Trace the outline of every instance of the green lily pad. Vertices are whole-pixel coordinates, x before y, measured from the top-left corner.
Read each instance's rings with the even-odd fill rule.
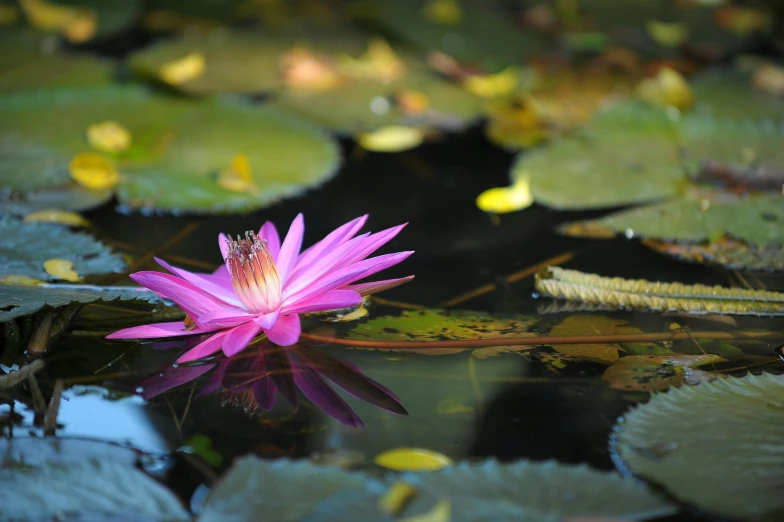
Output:
[[[596,221],[596,224],[624,234],[628,237],[635,237],[682,241],[702,241],[717,238],[724,234],[743,240],[755,245],[780,245],[784,239],[784,201],[780,195],[771,195],[742,198],[727,198],[723,201],[710,202],[705,210],[703,202],[683,199],[619,212]]]
[[[512,64],[523,64],[536,52],[543,48],[543,44],[529,31],[518,31],[511,22],[511,18],[493,2],[458,1],[462,15],[456,24],[439,24],[426,17],[423,10],[428,0],[375,0],[358,2],[354,13],[359,17],[367,19],[427,52],[438,50],[464,62],[482,64],[488,71],[493,72]]]
[[[678,156],[675,126],[664,111],[646,106],[639,102],[628,101],[620,103],[595,117],[581,134],[561,138],[539,149],[520,155],[512,169],[512,180],[529,177],[531,190],[536,202],[553,208],[565,210],[581,210],[642,203],[663,199],[676,194],[684,179]]]
[[[695,105],[691,112],[696,114],[712,116],[716,118],[763,120],[781,121],[784,116],[784,98],[753,87],[750,75],[737,71],[722,69],[711,69],[695,77],[691,84],[695,100]]]
[[[306,187],[319,184],[331,176],[341,160],[336,143],[312,125],[271,108],[221,101],[192,102],[154,95],[139,87],[118,87],[54,91],[13,95],[0,99],[0,179],[12,190],[24,193],[62,184],[69,179],[68,164],[75,155],[90,151],[84,136],[89,125],[109,120],[117,121],[131,132],[133,143],[130,149],[114,159],[122,178],[116,192],[121,205],[130,209],[150,209],[170,211],[217,212],[247,211],[264,206],[285,197],[301,194]],[[218,185],[217,174],[229,169],[233,158],[239,154],[246,155],[250,169],[250,186],[231,191]],[[57,120],[47,117],[57,111]]]
[[[89,55],[52,51],[43,51],[42,35],[26,30],[18,30],[4,29],[0,34],[0,93],[33,89],[43,89],[57,87],[76,87],[108,84],[112,80],[114,64],[110,61]]]
[[[65,306],[73,302],[82,303],[88,303],[100,300],[108,301],[115,300],[141,300],[153,302],[159,300],[158,296],[153,292],[141,288],[125,287],[100,287],[89,285],[41,285],[32,287],[11,285],[0,285],[0,322],[6,322],[20,316],[32,314],[47,306],[55,308]]]
[[[97,207],[111,200],[114,193],[111,189],[97,190],[90,190],[70,181],[60,185],[48,187],[25,193],[14,192],[8,189],[0,189],[0,214],[6,214],[25,215],[39,210],[56,209],[78,212]]]
[[[51,259],[65,259],[73,262],[73,268],[80,276],[124,271],[126,265],[122,257],[112,253],[108,247],[86,234],[71,231],[59,225],[33,222],[29,224],[10,217],[2,217],[0,221],[0,275],[5,274],[23,275],[46,281],[50,276],[44,269],[44,261]]]
[[[7,467],[0,469],[0,502],[3,506],[3,519],[15,522],[32,522],[60,517],[65,513],[96,520],[106,520],[116,516],[141,516],[148,520],[189,521],[191,517],[177,498],[175,494],[147,475],[127,463],[100,459],[67,464],[47,463],[40,466],[23,468]]]
[[[658,391],[685,384],[695,384],[716,379],[720,376],[694,368],[705,365],[726,362],[725,358],[712,354],[704,355],[666,355],[662,356],[644,355],[636,355],[624,357],[607,369],[602,376],[603,380],[607,381],[612,388],[630,391]]]
[[[268,519],[280,522],[297,522],[305,519],[319,503],[331,497],[346,493],[369,496],[371,491],[382,491],[381,483],[359,472],[347,472],[335,467],[319,467],[305,461],[293,461],[286,459],[267,461],[252,456],[238,459],[210,493],[199,513],[199,521],[204,522],[224,521],[229,520],[237,522],[257,520],[260,512]]]
[[[481,115],[482,106],[480,100],[460,87],[439,77],[421,66],[409,63],[409,70],[403,77],[388,83],[354,80],[334,89],[323,91],[290,89],[280,92],[269,103],[329,129],[346,134],[375,130],[386,125],[401,124],[459,130],[469,125]],[[421,92],[427,96],[432,106],[421,115],[407,116],[392,102],[392,96],[404,89]]]
[[[708,243],[682,243],[651,240],[645,241],[645,245],[657,251],[686,262],[716,265],[731,269],[741,269],[759,271],[784,271],[784,245],[750,245],[745,242],[724,238]]]
[[[348,339],[380,341],[412,342],[501,338],[506,337],[531,337],[536,334],[526,331],[536,322],[535,318],[523,316],[496,316],[480,312],[466,311],[419,310],[415,311],[404,311],[401,315],[376,317],[355,326],[348,334]],[[517,351],[529,349],[529,346],[484,347],[473,351],[476,356],[483,357],[505,351]],[[423,348],[421,349],[400,349],[408,352],[412,351],[432,355],[443,355],[461,352],[465,349],[441,349]]]
[[[613,444],[614,457],[618,465],[665,487],[671,495],[702,510],[731,518],[752,521],[760,521],[784,511],[784,499],[780,494],[784,479],[784,442],[781,437],[784,426],[784,376],[765,375],[723,379],[693,387],[683,387],[654,395],[649,402],[630,411],[616,427]]]

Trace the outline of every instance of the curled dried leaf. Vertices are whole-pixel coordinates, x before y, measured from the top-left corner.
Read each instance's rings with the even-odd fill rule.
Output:
[[[45,209],[25,215],[23,222],[39,222],[59,224],[65,225],[71,227],[88,227],[90,222],[80,215],[74,212],[52,209]]]
[[[117,185],[120,180],[120,176],[111,161],[101,155],[93,153],[82,153],[74,157],[69,164],[69,171],[72,178],[81,185],[91,190],[101,190],[110,189]]]
[[[356,138],[358,142],[364,149],[376,152],[398,152],[411,149],[420,146],[424,140],[424,133],[421,129],[399,125],[389,125],[372,132],[362,133]]]
[[[513,212],[525,209],[532,205],[534,200],[530,188],[530,181],[528,177],[521,176],[510,187],[504,187],[492,188],[485,191],[477,197],[476,202],[477,207],[483,211],[498,214]]]
[[[50,275],[57,279],[60,279],[72,282],[81,282],[81,277],[73,268],[73,262],[69,260],[54,258],[45,261],[43,264],[44,270]]]

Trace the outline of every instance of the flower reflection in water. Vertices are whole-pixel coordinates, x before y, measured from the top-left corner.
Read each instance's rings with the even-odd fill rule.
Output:
[[[382,385],[364,375],[356,366],[333,357],[321,349],[300,344],[283,348],[265,340],[235,356],[197,365],[171,365],[144,380],[141,385],[141,395],[147,400],[168,390],[192,381],[210,372],[209,379],[198,395],[203,395],[223,390],[227,401],[240,404],[250,413],[271,410],[279,393],[297,410],[299,402],[297,389],[316,406],[345,425],[353,427],[364,427],[364,423],[350,407],[329,384],[336,386],[358,400],[394,414],[408,415],[396,396]]]

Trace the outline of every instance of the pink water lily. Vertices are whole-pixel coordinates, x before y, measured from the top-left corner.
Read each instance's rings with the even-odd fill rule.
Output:
[[[108,339],[134,339],[157,338],[213,333],[210,337],[188,351],[179,358],[177,362],[187,362],[208,356],[220,350],[230,357],[242,351],[256,337],[262,333],[272,342],[281,346],[291,346],[299,340],[301,329],[299,314],[346,308],[358,305],[364,296],[410,281],[414,276],[371,282],[356,282],[406,259],[413,251],[393,253],[367,258],[397,235],[405,225],[401,225],[373,234],[356,235],[368,219],[366,215],[346,223],[306,250],[301,251],[304,228],[304,218],[300,213],[293,221],[282,244],[277,231],[272,222],[266,222],[257,233],[247,232],[244,238],[230,239],[222,233],[218,238],[225,264],[213,273],[194,273],[172,266],[157,258],[157,262],[172,274],[153,271],[142,271],[129,276],[136,282],[173,301],[187,313],[186,320],[127,328],[110,334]]]

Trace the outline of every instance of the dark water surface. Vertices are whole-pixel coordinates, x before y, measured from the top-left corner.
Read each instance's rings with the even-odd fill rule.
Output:
[[[227,467],[233,457],[251,452],[270,457],[353,452],[347,456],[369,463],[377,453],[398,446],[426,447],[455,458],[550,459],[612,469],[606,443],[615,419],[631,404],[648,396],[611,389],[599,378],[605,367],[589,363],[573,365],[558,374],[511,352],[479,361],[468,352],[440,356],[352,350],[337,346],[321,348],[355,365],[398,395],[410,416],[393,416],[350,398],[346,399],[368,426],[364,430],[345,427],[304,400],[296,414],[281,398],[271,413],[249,417],[241,407],[224,406],[221,392],[201,397],[191,397],[200,385],[187,384],[146,403],[135,395],[112,402],[102,399],[99,390],[81,387],[66,391],[60,412],[58,434],[113,440],[158,454],[173,451],[197,433],[208,436]],[[629,240],[593,241],[560,237],[551,231],[559,223],[598,214],[560,213],[537,207],[493,219],[476,208],[473,200],[483,189],[506,184],[511,156],[486,144],[478,130],[402,154],[359,154],[346,144],[347,164],[332,182],[299,198],[244,216],[190,217],[123,215],[108,206],[85,215],[96,225],[99,238],[133,255],[133,270],[158,269],[152,259],[153,254],[191,270],[206,271],[222,261],[216,240],[219,232],[242,233],[272,219],[284,231],[297,212],[304,212],[306,225],[305,246],[313,243],[337,226],[361,214],[370,213],[368,228],[375,231],[407,221],[409,225],[383,252],[414,249],[417,254],[383,274],[383,279],[416,273],[415,281],[382,294],[385,298],[434,307],[447,299],[492,282],[499,289],[461,304],[459,308],[498,313],[533,314],[548,300],[532,297],[532,277],[510,285],[503,277],[566,251],[577,252],[568,267],[608,275],[728,285],[727,272],[671,261]],[[162,351],[131,342],[70,335],[59,339],[43,377],[72,379],[87,384],[109,383],[131,392],[143,378],[173,360],[178,350]],[[176,455],[167,481],[185,500],[207,478],[186,459]],[[653,314],[617,314],[651,331],[664,331],[665,320]],[[773,321],[749,318],[743,325],[771,328]],[[376,305],[370,314],[399,313],[395,308]],[[566,314],[546,315],[543,325],[557,324]],[[783,288],[782,281],[764,279],[769,288]],[[770,353],[771,346],[759,346],[760,354]],[[110,282],[127,285],[131,281],[121,278]],[[15,434],[25,434],[26,428],[16,427]]]

